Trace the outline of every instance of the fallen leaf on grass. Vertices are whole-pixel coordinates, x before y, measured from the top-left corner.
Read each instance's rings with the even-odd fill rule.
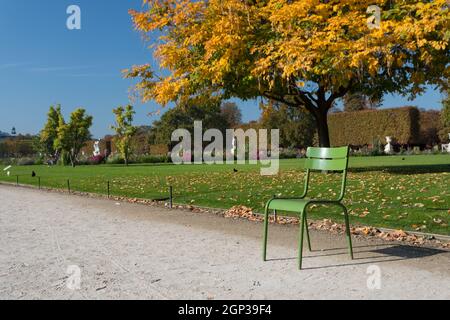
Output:
[[[359,215],[360,218],[363,218],[367,216],[370,212],[367,207],[362,213],[362,214]]]

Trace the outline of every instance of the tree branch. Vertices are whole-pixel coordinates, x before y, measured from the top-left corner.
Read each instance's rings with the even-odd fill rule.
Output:
[[[336,99],[344,97],[349,91],[351,89],[352,85],[351,83],[346,87],[340,87],[337,92],[333,92],[327,100],[326,99],[327,110],[331,109],[333,105],[333,103]]]
[[[327,102],[325,96],[325,91],[323,87],[319,85],[317,93],[317,95],[318,107],[319,105],[323,105]]]
[[[292,103],[286,100],[281,96],[273,95],[269,92],[264,92],[262,95],[267,98],[287,105],[292,107],[296,107],[298,106]]]

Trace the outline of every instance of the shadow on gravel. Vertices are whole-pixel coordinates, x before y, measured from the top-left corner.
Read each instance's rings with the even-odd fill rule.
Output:
[[[393,256],[402,258],[407,259],[421,258],[435,255],[443,253],[450,253],[444,250],[431,248],[416,247],[401,245],[379,249],[374,250],[371,252],[380,254],[393,257]]]
[[[314,267],[305,267],[304,270],[308,270],[332,268],[378,263],[399,261],[419,258],[423,258],[440,254],[450,254],[450,252],[445,250],[430,248],[407,246],[409,245],[395,245],[377,249],[359,250],[354,251],[355,258],[347,263]],[[312,255],[304,256],[304,259],[309,259],[332,256],[344,255],[348,255],[346,248],[335,248],[331,249],[325,249],[320,251],[327,251],[340,250],[343,252],[322,254],[314,254],[319,250],[313,250]],[[268,259],[268,261],[273,261],[294,260],[298,258],[277,258],[273,259]],[[370,245],[366,246],[353,247],[355,248],[353,249],[375,247],[380,247],[380,245]],[[365,253],[371,254],[369,256],[360,256]]]

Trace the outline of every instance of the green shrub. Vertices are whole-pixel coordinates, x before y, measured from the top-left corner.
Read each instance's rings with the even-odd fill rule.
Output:
[[[34,165],[35,165],[35,160],[34,158],[24,157],[25,158],[21,158],[17,160],[17,165],[21,166]]]
[[[123,164],[125,163],[124,159],[122,159],[119,155],[116,155],[108,157],[107,161],[105,162],[108,164]]]
[[[373,147],[372,148],[370,151],[369,155],[372,156],[381,156],[386,155],[384,152],[382,143],[381,142],[379,139],[375,139],[372,144]]]
[[[0,160],[0,164],[6,166],[12,165],[15,164],[14,160],[16,159],[8,158],[3,158],[1,159]]]
[[[294,149],[283,149],[285,150],[281,150],[279,156],[280,159],[294,159],[298,157],[298,152]]]
[[[153,164],[158,163],[169,163],[172,161],[171,160],[168,155],[143,155],[135,158],[132,160],[136,163],[151,163]]]

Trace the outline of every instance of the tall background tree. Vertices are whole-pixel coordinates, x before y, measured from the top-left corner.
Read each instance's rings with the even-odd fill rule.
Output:
[[[450,136],[449,138],[450,130],[450,91],[448,91],[445,98],[442,102],[441,121],[442,128],[440,132],[440,135],[441,141],[445,141],[450,142]]]
[[[87,115],[85,109],[79,108],[71,113],[70,120],[67,125],[61,117],[60,120],[57,132],[57,138],[55,142],[57,148],[59,148],[64,154],[68,156],[68,159],[73,167],[76,165],[81,148],[85,145],[85,143],[91,139],[91,135],[89,130],[92,125],[92,116]]]
[[[235,128],[242,124],[242,115],[241,111],[235,102],[224,102],[221,107],[221,114],[222,116],[226,121],[229,126],[229,128]]]
[[[293,108],[277,102],[271,101],[267,104],[261,103],[260,108],[262,111],[260,122],[260,127],[267,129],[280,129],[280,146],[286,148],[305,148],[313,145],[315,126],[314,118],[306,110],[299,108]]]
[[[58,131],[57,133],[61,120],[64,122],[63,116],[61,112],[61,107],[59,104],[55,106],[51,106],[47,115],[47,121],[44,127],[39,134],[39,138],[40,150],[44,153],[46,157],[54,157],[57,155],[58,151],[55,144],[55,140],[57,139]]]
[[[137,127],[133,126],[133,120],[135,113],[133,106],[127,104],[126,108],[121,106],[113,110],[114,115],[115,113],[116,124],[111,127],[115,132],[116,136],[114,137],[114,141],[119,152],[124,160],[126,166],[128,166],[131,149],[131,142],[133,137],[136,133]]]
[[[155,144],[165,144],[169,146],[172,144],[171,140],[172,132],[178,128],[187,129],[193,136],[194,132],[194,121],[202,121],[203,129],[205,131],[212,128],[218,129],[224,133],[227,128],[231,128],[233,124],[227,123],[228,119],[222,113],[220,101],[214,100],[194,99],[167,111],[163,115],[160,120],[153,123],[150,135],[150,143]]]
[[[133,67],[125,72],[128,77],[141,79],[135,87],[144,101],[153,100],[163,105],[173,101],[183,101],[193,96],[208,95],[227,99],[231,97],[246,99],[261,97],[273,100],[294,108],[304,108],[310,112],[316,121],[320,145],[324,147],[330,146],[327,116],[335,101],[350,93],[359,92],[368,96],[381,98],[386,92],[406,95],[412,98],[424,92],[426,85],[435,85],[441,88],[448,87],[450,52],[449,48],[450,32],[449,6],[446,0],[421,1],[385,0],[376,0],[370,3],[378,5],[382,12],[380,25],[368,23],[368,1],[354,0],[343,1],[295,0],[257,0],[253,1],[229,0],[192,1],[188,0],[144,0],[142,11],[130,11],[136,28],[145,34],[160,35],[160,41],[155,41],[155,57],[166,72],[157,75],[149,64]]]
[[[361,93],[349,93],[344,96],[343,101],[344,111],[347,112],[366,110],[371,109],[375,109],[380,107],[382,103],[382,99],[380,98],[369,97]]]

